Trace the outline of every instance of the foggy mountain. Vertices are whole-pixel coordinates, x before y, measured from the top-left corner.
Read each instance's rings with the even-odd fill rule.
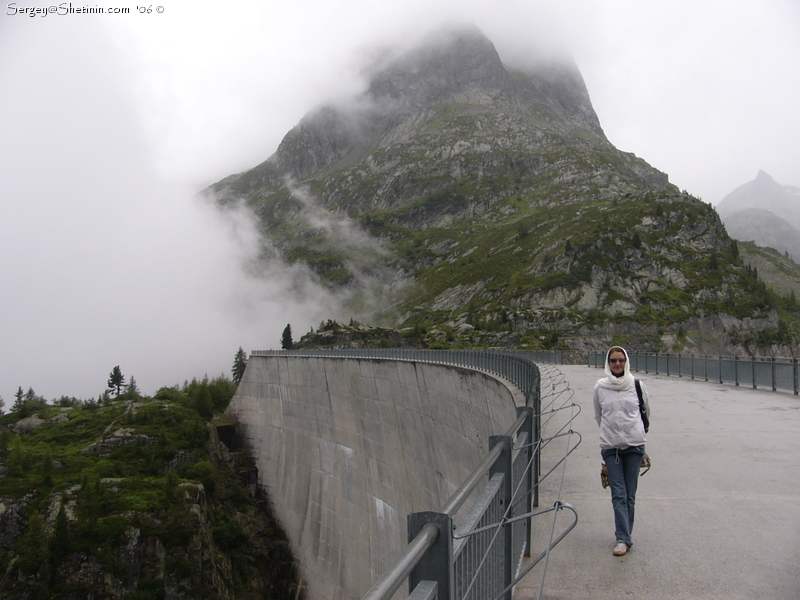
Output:
[[[788,253],[792,258],[800,259],[800,230],[793,226],[785,219],[780,217],[771,211],[757,208],[748,208],[729,214],[723,218],[727,230],[730,236],[741,241],[752,241],[762,247],[775,249],[782,253]]]
[[[347,104],[327,105],[311,112],[285,136],[276,153],[252,170],[225,178],[205,191],[223,207],[246,206],[257,216],[264,242],[263,255],[307,266],[318,280],[341,294],[342,306],[330,308],[333,316],[406,327],[414,326],[422,344],[435,347],[478,344],[565,348],[582,352],[618,339],[637,349],[666,350],[687,346],[710,351],[745,345],[784,342],[775,305],[739,258],[714,209],[671,185],[667,176],[634,155],[618,150],[605,136],[580,73],[572,61],[559,62],[532,56],[524,70],[504,65],[492,43],[477,29],[443,32],[418,49],[374,66],[364,92]]]
[[[800,187],[780,184],[761,169],[754,180],[740,186],[728,195],[717,205],[717,209],[721,216],[725,218],[739,211],[752,208],[769,211],[788,222],[796,229],[800,229]]]
[[[760,246],[773,248],[782,253],[787,252],[794,258],[800,258],[800,188],[777,183],[770,175],[760,170],[756,179],[740,186],[724,198],[716,208],[720,214],[730,235],[740,241],[753,241]]]

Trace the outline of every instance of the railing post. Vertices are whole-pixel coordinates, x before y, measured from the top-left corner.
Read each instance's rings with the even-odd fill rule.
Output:
[[[503,451],[490,469],[489,478],[499,473],[503,473],[503,509],[506,519],[514,516],[511,506],[513,499],[513,471],[512,438],[508,436],[489,436],[489,449],[493,448],[498,444],[503,444]],[[502,566],[503,588],[509,587],[514,578],[512,526],[508,525],[503,525],[503,549]],[[504,600],[512,600],[512,592],[510,589],[504,596]]]
[[[532,501],[534,507],[539,507],[539,479],[541,472],[541,446],[542,442],[541,421],[541,391],[540,387],[541,383],[537,370],[536,385],[533,391],[532,403],[528,403],[533,409],[533,421],[532,425],[535,436],[532,437],[534,456],[534,463],[532,467],[534,482],[534,489]]]
[[[453,585],[454,576],[453,553],[453,518],[445,513],[427,512],[410,513],[407,518],[409,543],[413,541],[426,525],[433,524],[439,529],[439,535],[415,566],[408,577],[410,594],[420,581],[434,581],[437,585],[437,597],[441,600],[454,600],[453,596],[454,592]]]
[[[538,473],[534,473],[536,467],[533,452],[538,453],[538,440],[534,440],[534,426],[533,428],[534,411],[532,407],[517,407],[517,414],[526,413],[526,419],[520,430],[526,432],[526,448],[520,450],[524,453],[525,460],[521,463],[525,469],[525,481],[524,485],[525,495],[525,502],[523,508],[523,513],[528,513],[532,512],[534,491],[538,489]],[[530,518],[525,521],[525,548],[524,555],[530,558],[531,531]]]
[[[798,388],[798,358],[794,357],[793,360],[793,391],[796,396],[800,390]]]
[[[776,378],[776,365],[775,358],[773,355],[771,358],[771,375],[772,391],[777,391]]]

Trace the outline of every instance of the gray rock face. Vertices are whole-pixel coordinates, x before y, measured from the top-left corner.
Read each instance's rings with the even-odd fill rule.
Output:
[[[14,543],[21,534],[25,532],[25,509],[28,503],[35,495],[29,493],[21,498],[15,499],[10,499],[6,498],[0,499],[0,549],[7,550],[13,547]]]
[[[45,422],[36,415],[32,415],[32,416],[21,419],[8,428],[15,433],[27,433],[34,430]]]
[[[145,445],[149,443],[150,439],[147,435],[141,434],[136,434],[130,429],[123,428],[114,431],[112,435],[89,445],[80,452],[85,453],[95,453],[101,456],[109,456],[115,449],[123,446],[140,444]]]

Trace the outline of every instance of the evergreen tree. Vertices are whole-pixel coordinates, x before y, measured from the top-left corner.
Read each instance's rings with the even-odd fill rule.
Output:
[[[11,437],[11,433],[8,429],[4,429],[0,430],[0,457],[6,457],[9,452],[9,448]]]
[[[141,394],[133,376],[131,376],[129,382],[125,388],[125,395],[128,399],[132,400],[136,400],[141,399]]]
[[[52,454],[50,448],[47,448],[41,467],[42,481],[42,485],[50,488],[53,484],[53,478],[54,464]]]
[[[24,400],[24,393],[20,385],[15,395],[15,402],[12,408],[12,412],[17,412],[22,408]]]
[[[287,324],[282,334],[281,341],[281,345],[282,349],[289,350],[293,348],[292,332],[291,325]]]
[[[117,366],[114,367],[109,376],[108,383],[108,388],[115,391],[116,397],[119,397],[123,386],[125,385],[125,378],[118,364]]]
[[[195,407],[198,413],[205,419],[210,419],[213,415],[213,402],[207,378],[205,378],[199,387],[195,401],[196,402]]]
[[[25,573],[31,575],[38,575],[41,581],[45,582],[49,581],[49,547],[45,530],[43,517],[35,509],[27,522],[27,530],[18,544],[20,552],[19,567]]]
[[[69,530],[69,525],[64,506],[64,500],[62,497],[62,502],[57,516],[50,543],[51,558],[56,561],[61,559],[68,555],[71,549],[71,544]]]
[[[167,473],[164,489],[164,499],[167,507],[171,506],[179,500],[179,481],[176,472],[171,468]]]
[[[247,362],[246,354],[240,345],[235,357],[232,369],[232,378],[234,383],[238,385],[243,377]]]
[[[22,477],[25,473],[25,452],[22,443],[21,435],[17,434],[13,438],[10,456],[7,462],[8,474],[13,477]]]

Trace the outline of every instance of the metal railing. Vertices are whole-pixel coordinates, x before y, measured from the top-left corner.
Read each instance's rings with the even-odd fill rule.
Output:
[[[789,392],[797,395],[800,390],[800,364],[797,358],[776,357],[702,356],[651,353],[653,354],[629,354],[632,371],[691,378],[767,390]],[[589,353],[588,362],[590,367],[604,367],[605,353]]]
[[[439,512],[419,512],[408,515],[408,547],[401,557],[376,581],[362,600],[389,600],[407,580],[410,600],[456,599],[461,600],[510,600],[514,585],[549,553],[577,523],[577,513],[571,505],[558,501],[548,509],[532,511],[539,501],[539,483],[561,464],[566,465],[566,458],[578,445],[569,446],[565,455],[544,477],[540,477],[540,451],[550,440],[576,434],[563,428],[550,438],[543,440],[541,434],[542,423],[561,411],[567,406],[555,407],[557,385],[547,386],[553,397],[543,411],[540,370],[534,362],[561,362],[560,353],[519,353],[500,351],[390,349],[349,349],[341,350],[254,351],[252,356],[293,356],[406,360],[475,368],[506,378],[517,386],[525,394],[526,406],[517,408],[518,417],[504,435],[489,437],[489,453]],[[576,519],[556,540],[551,534],[547,549],[521,574],[523,558],[531,554],[530,519],[538,515],[557,512],[563,509],[571,511]],[[471,498],[472,504],[463,516],[461,512]]]

